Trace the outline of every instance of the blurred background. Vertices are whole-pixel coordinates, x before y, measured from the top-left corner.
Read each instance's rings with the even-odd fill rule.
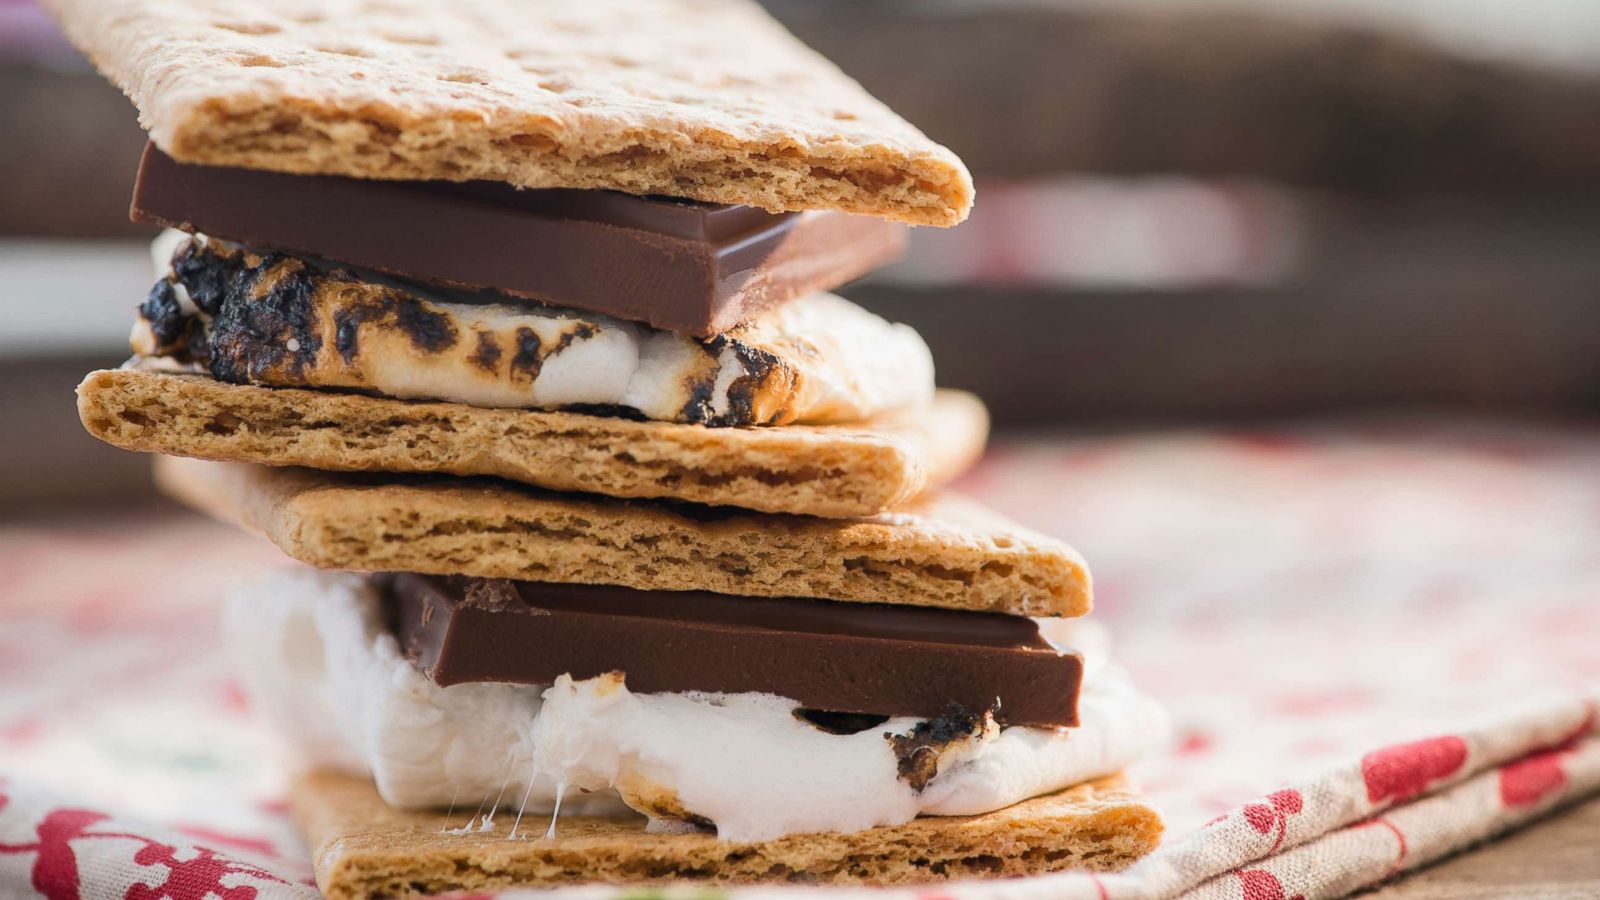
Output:
[[[955,231],[917,230],[909,260],[846,291],[864,305],[916,326],[932,344],[943,382],[983,394],[1003,427],[1142,427],[1165,423],[1234,422],[1344,410],[1446,408],[1511,414],[1592,413],[1600,392],[1600,4],[1587,0],[1230,0],[842,1],[768,0],[768,8],[803,38],[968,162],[980,184],[973,218]],[[150,495],[143,460],[94,443],[76,425],[70,391],[84,371],[120,362],[131,311],[145,290],[147,229],[129,223],[125,209],[142,138],[132,106],[73,52],[31,0],[0,0],[0,284],[7,295],[0,337],[0,387],[8,414],[0,422],[0,502],[14,510],[73,501],[141,501]]]
[[[942,382],[981,393],[997,419],[993,450],[960,487],[1027,524],[1073,542],[1095,569],[1096,618],[1116,628],[1120,655],[1174,715],[1175,743],[1140,776],[1179,833],[1261,793],[1263,780],[1350,756],[1429,719],[1489,708],[1538,684],[1600,682],[1600,0],[765,0],[777,18],[968,163],[980,185],[972,219],[955,230],[916,229],[908,260],[842,291],[873,310],[915,326],[932,345]],[[157,503],[146,458],[96,443],[78,425],[71,392],[86,371],[121,363],[134,308],[149,287],[148,230],[129,223],[126,208],[143,137],[130,104],[67,45],[31,0],[0,0],[0,552],[0,768],[169,822],[268,773],[211,632],[224,583],[283,561],[265,542]],[[1600,897],[1600,801],[1536,830],[1387,890],[1385,897]],[[288,833],[284,821],[220,804],[212,822]]]

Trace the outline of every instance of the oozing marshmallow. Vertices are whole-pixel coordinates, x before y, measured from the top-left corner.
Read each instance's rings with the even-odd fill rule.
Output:
[[[723,839],[752,842],[800,832],[845,832],[905,822],[920,814],[978,814],[1122,769],[1164,739],[1163,716],[1106,657],[1103,631],[1086,623],[1040,620],[1051,641],[1076,647],[1085,655],[1086,671],[1077,729],[999,728],[989,719],[933,730],[917,719],[897,718],[853,734],[831,734],[795,716],[795,702],[769,694],[632,694],[618,678],[560,679],[551,687],[467,683],[440,689],[405,660],[379,617],[377,597],[361,576],[294,569],[242,590],[227,608],[229,639],[258,707],[279,726],[302,765],[371,773],[384,800],[398,807],[471,806],[500,797],[533,813],[549,812],[564,792],[568,811],[576,792],[588,791],[589,806],[620,800],[660,822],[713,824]],[[902,757],[915,756],[914,777],[902,773]]]
[[[420,287],[283,255],[255,253],[227,243],[165,234],[153,246],[160,278],[140,310],[130,342],[134,353],[196,364],[225,382],[359,390],[405,399],[441,400],[483,407],[546,409],[621,409],[655,420],[729,426],[853,422],[931,401],[934,389],[933,364],[927,347],[911,328],[888,322],[834,295],[817,293],[788,302],[726,334],[705,340],[592,313]]]

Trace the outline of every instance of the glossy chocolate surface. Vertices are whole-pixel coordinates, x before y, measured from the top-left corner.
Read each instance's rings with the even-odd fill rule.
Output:
[[[384,181],[180,164],[151,144],[142,158],[130,212],[132,219],[195,231],[253,246],[311,256],[394,275],[602,313],[700,337],[722,333],[792,298],[842,285],[901,255],[905,238],[903,225],[831,212],[773,214],[756,208],[634,196],[609,191],[560,189],[518,190],[506,184]]]
[[[1029,618],[999,614],[817,600],[734,597],[701,592],[655,592],[616,587],[397,574],[376,576],[391,624],[407,657],[436,683],[493,682],[547,684],[563,673],[581,680],[620,670],[633,692],[767,692],[794,699],[805,708],[843,713],[936,717],[951,712],[952,703],[972,712],[996,706],[996,718],[1004,724],[1074,726],[1082,671],[1081,657],[1052,648]]]

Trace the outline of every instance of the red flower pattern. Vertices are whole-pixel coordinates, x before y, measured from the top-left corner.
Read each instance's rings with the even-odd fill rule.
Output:
[[[258,890],[252,886],[223,886],[222,878],[240,874],[279,884],[289,883],[264,870],[238,862],[207,848],[199,848],[195,858],[179,861],[176,847],[146,839],[146,845],[135,853],[134,862],[141,865],[160,865],[168,868],[168,875],[162,883],[155,886],[135,885],[126,892],[124,900],[205,900],[213,896],[226,900],[255,900]]]
[[[1568,777],[1561,760],[1568,752],[1564,748],[1535,754],[1502,767],[1499,771],[1498,779],[1500,800],[1505,808],[1518,808],[1531,806],[1568,785]]]
[[[1369,802],[1376,803],[1388,801],[1401,802],[1419,795],[1432,783],[1455,774],[1466,764],[1468,753],[1467,744],[1458,736],[1442,736],[1404,744],[1394,745],[1363,756],[1361,767]]]
[[[36,857],[31,872],[31,885],[48,900],[80,900],[77,860],[70,841],[84,835],[89,827],[108,818],[103,814],[87,810],[59,809],[47,814],[36,828],[36,843],[16,845],[0,844],[0,854],[35,853]]]
[[[1304,900],[1303,894],[1287,899],[1281,881],[1270,872],[1259,869],[1247,869],[1234,872],[1240,882],[1242,893],[1242,900]]]
[[[206,900],[212,896],[227,900],[256,900],[257,888],[248,885],[224,886],[224,877],[241,874],[255,880],[281,884],[289,883],[271,872],[243,863],[203,847],[193,848],[194,858],[180,861],[177,846],[132,833],[89,831],[92,826],[111,819],[107,814],[87,809],[60,808],[47,813],[35,828],[36,841],[28,844],[0,844],[0,854],[35,854],[30,883],[46,900],[84,900],[74,840],[116,837],[140,842],[143,846],[134,853],[133,862],[143,866],[164,866],[168,875],[158,885],[135,884],[124,893],[124,900]],[[0,810],[7,805],[9,798],[0,793]]]
[[[1294,790],[1280,790],[1267,796],[1264,803],[1255,803],[1245,806],[1242,812],[1244,817],[1258,833],[1265,835],[1276,831],[1274,843],[1268,851],[1268,855],[1276,852],[1282,844],[1286,834],[1288,817],[1300,813],[1303,807],[1303,799],[1300,793]]]

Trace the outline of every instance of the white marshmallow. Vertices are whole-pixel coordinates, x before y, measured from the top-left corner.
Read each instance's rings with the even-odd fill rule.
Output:
[[[525,795],[527,811],[549,813],[564,786],[563,812],[597,811],[621,796],[645,810],[662,800],[714,822],[722,839],[751,842],[799,832],[847,832],[908,821],[920,814],[956,815],[986,812],[1124,768],[1165,738],[1165,721],[1159,710],[1104,658],[1103,630],[1086,623],[1042,622],[1051,641],[1087,650],[1079,728],[995,728],[943,753],[937,774],[920,793],[898,777],[896,758],[884,733],[909,733],[919,720],[902,716],[857,734],[835,736],[794,717],[796,702],[769,694],[633,694],[613,679],[557,680],[556,685],[464,684],[440,689],[402,658],[395,638],[382,627],[375,596],[361,576],[293,569],[240,592],[229,606],[226,622],[231,646],[259,708],[279,725],[303,765],[371,774],[384,800],[400,808],[467,807],[502,796],[515,807]],[[574,805],[574,791],[590,791],[587,803]]]

